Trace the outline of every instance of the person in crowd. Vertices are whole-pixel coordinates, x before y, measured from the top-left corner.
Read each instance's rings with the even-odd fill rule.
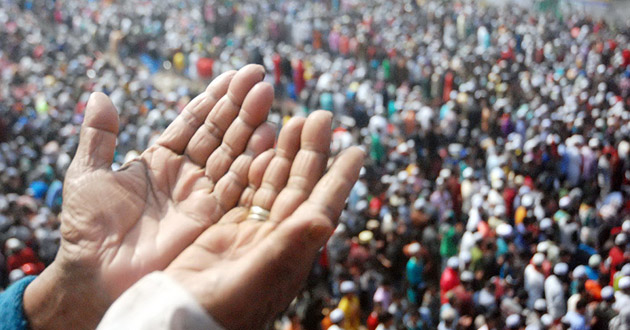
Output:
[[[312,127],[325,137],[322,109],[331,114],[330,162],[352,146],[360,146],[368,155],[343,209],[325,249],[292,260],[308,263],[305,286],[286,312],[277,309],[278,325],[289,314],[306,329],[319,330],[346,294],[340,293],[340,282],[354,281],[357,305],[352,315],[353,328],[381,322],[378,316],[387,311],[398,329],[417,316],[425,328],[503,329],[518,316],[517,327],[526,327],[536,318],[546,328],[584,324],[616,327],[626,321],[626,277],[630,275],[630,142],[630,31],[627,20],[614,21],[613,15],[628,11],[622,2],[608,2],[605,20],[588,11],[521,5],[500,6],[474,0],[336,1],[104,1],[0,1],[0,287],[7,290],[25,289],[25,313],[43,306],[30,306],[30,292],[50,291],[51,283],[73,283],[74,291],[56,298],[73,300],[75,291],[88,292],[90,311],[72,327],[94,326],[112,303],[144,282],[155,283],[150,273],[158,270],[188,294],[180,297],[225,327],[229,322],[189,285],[196,274],[171,274],[168,267],[202,231],[223,212],[200,218],[194,215],[217,210],[216,202],[171,205],[148,215],[141,206],[162,205],[169,197],[182,198],[203,188],[234,190],[246,182],[219,179],[235,177],[228,164],[237,164],[249,184],[250,176],[243,168],[269,160],[270,168],[291,166],[276,153],[283,153],[282,140],[301,141],[295,127]],[[221,74],[246,67],[249,62],[265,67],[238,78],[250,93],[225,92],[247,109],[252,103],[270,112],[228,120],[220,116],[199,124],[211,133],[188,137],[186,146],[165,142],[179,126],[200,122],[186,113],[195,108],[202,120],[216,106],[207,89],[209,81],[232,79]],[[86,131],[106,130],[94,156],[107,158],[108,162],[81,164]],[[68,280],[59,269],[108,260],[101,275],[91,267],[83,275]],[[187,221],[163,221],[155,228],[135,219],[160,219],[163,214]],[[149,180],[167,177],[169,185],[145,185],[137,179],[143,172]],[[258,124],[230,131],[215,121]],[[172,176],[161,176],[145,170],[154,164],[157,171],[177,165]],[[452,322],[442,317],[441,302],[453,310]],[[109,119],[95,122],[95,102]],[[250,175],[269,189],[263,170]],[[249,321],[243,312],[244,329],[272,320]],[[166,186],[169,193],[133,197]],[[216,136],[241,138],[224,146]],[[160,245],[135,245],[152,236]],[[193,184],[196,175],[210,177],[206,184]],[[87,200],[98,200],[95,211],[86,210]],[[124,212],[124,216],[104,219],[101,214]],[[190,163],[181,163],[177,155],[192,155]],[[101,183],[111,177],[125,179],[116,184]],[[221,109],[231,105],[216,94]],[[65,302],[54,300],[46,306],[66,306]],[[120,191],[120,182],[134,188]],[[578,311],[584,299],[586,312]]]

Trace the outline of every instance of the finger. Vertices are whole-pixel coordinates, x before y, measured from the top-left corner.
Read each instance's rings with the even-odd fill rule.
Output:
[[[265,82],[261,82],[252,88],[245,98],[238,116],[228,128],[219,148],[215,149],[209,157],[206,163],[206,174],[212,181],[217,182],[225,173],[232,163],[243,151],[248,142],[249,138],[257,127],[266,120],[270,108],[273,101],[273,87],[269,84]]]
[[[252,205],[259,206],[267,210],[270,210],[278,194],[285,186],[288,178],[291,165],[299,149],[300,136],[306,119],[299,117],[293,117],[282,129],[279,136],[275,155],[265,172],[260,187],[255,193],[252,201]]]
[[[266,236],[287,245],[298,244],[303,244],[310,248],[310,252],[315,253],[326,241],[336,226],[340,215],[345,206],[347,197],[358,178],[360,170],[363,165],[365,154],[359,147],[352,147],[339,155],[326,175],[319,180],[307,200],[300,205],[287,219],[280,223],[272,233]],[[299,242],[292,242],[294,240]]]
[[[195,133],[202,124],[210,111],[215,107],[217,103],[226,93],[231,82],[236,75],[236,71],[229,71],[222,74],[211,82],[205,91],[193,99],[167,128],[157,140],[157,144],[165,147],[177,154],[181,154],[184,150]]]
[[[255,193],[259,188],[262,182],[263,176],[265,172],[275,155],[275,150],[269,149],[254,159],[250,167],[248,178],[249,184],[243,193],[239,202],[239,206],[248,208],[252,205],[252,201]]]
[[[292,301],[301,288],[320,249],[333,231],[338,215],[343,207],[352,187],[358,178],[359,172],[363,162],[364,154],[359,148],[351,148],[340,155],[326,175],[317,184],[308,200],[303,204],[287,219],[279,224],[276,229],[260,241],[252,241],[258,245],[247,255],[248,274],[265,274],[265,276],[256,276],[247,281],[239,281],[243,294],[262,291],[266,293],[257,297],[263,297],[269,301],[269,307],[275,310],[267,311],[270,316],[284,308]],[[221,305],[216,310],[221,311]],[[221,315],[212,314],[221,318]]]
[[[78,148],[69,171],[69,176],[76,175],[99,169],[109,169],[113,160],[119,126],[118,114],[114,106],[107,95],[99,92],[95,92],[90,97],[86,106],[85,115],[81,130]]]
[[[218,181],[211,195],[218,201],[219,207],[223,210],[223,214],[234,207],[240,199],[243,192],[248,185],[248,173],[253,162],[256,157],[265,151],[273,147],[275,132],[274,124],[264,123],[257,128],[249,141],[246,151],[237,157],[235,161],[231,164],[229,171]],[[218,217],[215,222],[220,219]]]
[[[331,134],[332,113],[325,111],[316,111],[309,116],[305,123],[301,134],[300,149],[295,158],[291,167],[290,174],[286,187],[279,194],[270,211],[270,216],[269,220],[272,222],[278,222],[290,215],[302,202],[307,199],[316,183],[321,177],[326,167],[330,148]]]
[[[221,144],[224,134],[237,116],[246,97],[252,88],[264,78],[264,70],[261,66],[255,65],[247,65],[236,73],[230,83],[226,93],[218,102],[202,121],[203,123],[191,138],[186,148],[185,153],[195,164],[204,167],[209,156]]]

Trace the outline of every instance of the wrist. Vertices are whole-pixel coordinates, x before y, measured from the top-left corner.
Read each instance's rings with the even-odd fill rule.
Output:
[[[24,314],[28,321],[30,329],[36,330],[43,329],[94,329],[111,303],[111,299],[102,291],[89,284],[94,282],[94,278],[87,274],[81,274],[83,278],[78,278],[68,275],[76,272],[66,272],[54,261],[48,268],[25,289],[23,301]]]

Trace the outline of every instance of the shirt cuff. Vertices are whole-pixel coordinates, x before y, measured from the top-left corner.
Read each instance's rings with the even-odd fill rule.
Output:
[[[171,330],[200,329],[222,330],[224,329],[214,320],[210,316],[186,289],[162,272],[154,272],[144,277],[121,295],[110,307],[99,324],[96,330],[121,329],[130,329],[151,330],[167,329]]]
[[[28,320],[27,320],[23,310],[23,296],[26,288],[37,276],[28,276],[16,282],[7,288],[8,289],[0,294],[0,330],[20,330],[28,328]]]

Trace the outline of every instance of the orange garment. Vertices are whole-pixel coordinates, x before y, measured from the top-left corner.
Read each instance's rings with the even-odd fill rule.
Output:
[[[525,207],[521,206],[519,206],[516,211],[514,216],[516,225],[521,224],[527,215],[527,211]]]
[[[590,279],[585,282],[585,288],[588,293],[595,299],[599,301],[601,301],[601,287],[597,281],[591,280]]]

